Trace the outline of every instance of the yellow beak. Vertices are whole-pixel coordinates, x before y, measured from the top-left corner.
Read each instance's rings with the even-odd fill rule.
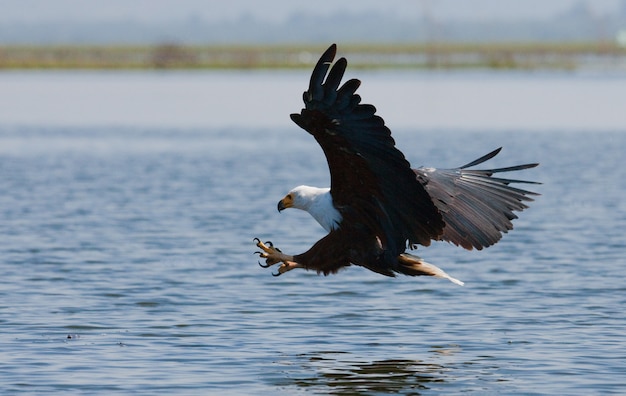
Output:
[[[293,203],[293,200],[290,194],[288,194],[282,199],[278,202],[277,208],[279,212],[280,212],[285,209],[292,207]]]

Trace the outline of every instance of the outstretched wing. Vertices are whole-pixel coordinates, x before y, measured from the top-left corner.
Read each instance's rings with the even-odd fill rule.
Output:
[[[539,194],[511,186],[514,183],[541,184],[529,181],[492,177],[497,173],[521,170],[536,167],[535,163],[495,169],[479,170],[467,169],[493,158],[500,152],[499,148],[478,159],[456,169],[439,169],[422,167],[414,170],[417,178],[431,196],[434,203],[441,212],[445,225],[441,239],[461,246],[467,249],[487,247],[495,243],[509,230],[513,228],[511,221],[517,217],[513,212],[528,208],[524,202],[533,200],[530,196]]]
[[[404,156],[397,148],[382,118],[376,115],[375,106],[360,103],[361,97],[355,93],[360,84],[359,80],[351,79],[339,87],[347,65],[345,58],[340,59],[329,69],[337,51],[334,43],[322,56],[316,65],[311,77],[309,88],[303,95],[305,107],[300,114],[291,114],[293,121],[314,136],[324,151],[329,167],[331,178],[331,193],[335,207],[343,214],[343,226],[351,226],[347,222],[357,223],[381,239],[384,250],[396,255],[404,251],[407,241],[411,244],[430,245],[430,240],[440,236],[443,228],[442,218],[423,186],[416,182],[415,176]]]

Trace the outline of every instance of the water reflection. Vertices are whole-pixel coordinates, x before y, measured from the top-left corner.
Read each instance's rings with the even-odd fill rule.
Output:
[[[334,395],[347,395],[379,393],[384,394],[401,392],[406,395],[419,394],[419,390],[429,390],[429,384],[446,382],[446,368],[442,365],[424,362],[420,360],[398,359],[389,359],[374,361],[359,361],[350,359],[351,355],[339,352],[323,352],[303,355],[299,356],[305,360],[302,364],[302,368],[313,375],[292,378],[292,384],[299,387]]]

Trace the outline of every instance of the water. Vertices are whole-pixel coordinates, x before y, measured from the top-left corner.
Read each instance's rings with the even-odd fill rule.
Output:
[[[353,266],[329,278],[295,270],[276,279],[257,265],[252,238],[270,239],[286,253],[301,253],[324,233],[304,212],[276,212],[276,201],[297,184],[327,185],[328,177],[322,153],[309,136],[294,127],[241,126],[157,127],[139,122],[129,125],[67,125],[35,121],[28,125],[13,122],[0,125],[0,351],[0,387],[2,393],[125,394],[502,394],[622,394],[626,392],[625,285],[626,171],[623,155],[626,144],[626,129],[614,132],[590,130],[576,132],[523,130],[512,125],[503,133],[445,129],[401,128],[393,132],[398,144],[414,165],[450,166],[462,164],[501,145],[505,147],[494,166],[540,160],[542,165],[523,176],[545,183],[535,189],[543,195],[515,223],[516,229],[498,244],[481,252],[467,252],[444,243],[420,251],[422,256],[467,283],[463,288],[442,280],[406,277],[386,278]],[[580,78],[571,75],[570,82],[575,87]]]

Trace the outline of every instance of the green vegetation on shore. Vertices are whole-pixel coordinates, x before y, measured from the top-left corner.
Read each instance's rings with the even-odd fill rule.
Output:
[[[323,50],[324,46],[309,45],[217,46],[192,46],[172,44],[150,46],[0,46],[0,69],[256,69],[279,68],[309,68]],[[351,66],[364,68],[494,68],[529,69],[573,69],[594,63],[623,68],[626,63],[626,48],[610,42],[592,43],[490,43],[486,44],[442,43],[342,45],[340,49],[341,54],[349,57]]]

